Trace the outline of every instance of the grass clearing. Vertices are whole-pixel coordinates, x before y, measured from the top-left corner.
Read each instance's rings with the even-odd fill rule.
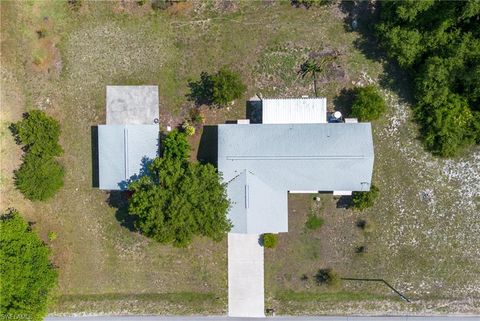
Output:
[[[211,73],[226,65],[239,72],[248,87],[246,95],[223,110],[206,110],[206,125],[245,117],[245,99],[258,92],[266,96],[313,96],[312,79],[299,77],[298,70],[309,54],[332,50],[339,53],[334,66],[318,78],[319,94],[327,97],[330,110],[339,102],[335,98],[343,88],[378,81],[383,71],[382,65],[367,58],[354,44],[359,38],[358,33],[345,31],[343,20],[345,14],[335,6],[308,10],[292,8],[287,2],[199,2],[187,7],[155,12],[134,2],[88,2],[76,13],[61,1],[5,2],[1,4],[2,51],[1,62],[1,208],[15,207],[30,220],[45,241],[53,230],[58,236],[51,244],[55,262],[60,272],[57,304],[51,308],[54,313],[83,313],[221,314],[226,312],[227,294],[226,241],[217,243],[201,238],[184,250],[158,244],[121,226],[117,217],[123,214],[116,208],[126,202],[120,198],[92,188],[92,162],[91,127],[105,122],[105,86],[111,84],[159,84],[161,127],[178,125],[194,104],[187,99],[189,80],[197,80],[202,70]],[[480,150],[474,150],[470,155],[451,160],[432,158],[416,141],[416,129],[410,122],[409,106],[389,90],[382,89],[389,105],[387,115],[374,124],[376,157],[375,180],[381,191],[375,207],[360,213],[337,208],[331,195],[320,195],[320,205],[313,202],[313,195],[289,195],[289,233],[279,235],[278,247],[265,253],[265,279],[267,307],[275,307],[278,313],[300,314],[331,313],[388,313],[445,312],[478,313],[480,220]],[[13,171],[21,163],[21,152],[8,131],[9,123],[20,119],[23,112],[34,108],[44,110],[62,123],[61,144],[65,151],[61,159],[66,171],[65,186],[51,201],[39,203],[26,201],[13,186]],[[315,284],[312,277],[319,269],[331,267],[342,276],[382,277],[415,301],[410,305],[401,302],[387,289],[371,285],[344,282],[339,290],[330,290]],[[305,221],[312,210],[326,222],[319,230],[305,231]],[[39,69],[32,61],[38,48],[47,48],[47,58]],[[377,227],[369,233],[363,233],[356,225],[358,218],[365,218]],[[367,253],[360,256],[355,252],[355,246],[367,245]],[[200,142],[201,128],[191,140],[196,143]],[[46,28],[45,37],[39,39],[37,31]],[[300,280],[305,273],[309,280]]]

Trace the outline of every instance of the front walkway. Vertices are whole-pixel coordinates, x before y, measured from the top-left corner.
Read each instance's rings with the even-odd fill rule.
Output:
[[[259,244],[259,234],[242,234],[228,233],[228,316],[233,317],[264,317],[264,256],[263,247]]]

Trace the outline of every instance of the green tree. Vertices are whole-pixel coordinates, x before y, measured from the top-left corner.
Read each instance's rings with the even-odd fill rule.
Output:
[[[361,192],[357,192],[357,191],[352,193],[352,206],[353,208],[361,211],[365,209],[373,206],[375,201],[378,196],[379,192],[379,190],[376,186],[372,184],[370,188],[370,191]]]
[[[177,145],[171,144],[165,146],[164,157],[156,159],[150,164],[148,174],[133,182],[128,185],[133,194],[129,202],[129,213],[136,218],[135,225],[143,234],[162,243],[171,243],[175,246],[184,247],[191,243],[194,236],[199,235],[208,237],[216,241],[220,241],[231,228],[231,224],[227,217],[227,212],[230,205],[226,195],[225,186],[215,168],[209,164],[189,163],[184,154],[177,152]],[[173,132],[166,137],[172,136],[179,137],[178,133]]]
[[[49,157],[44,157],[29,153],[24,155],[23,162],[19,169],[14,172],[14,177],[16,186],[27,199],[34,201],[43,201],[53,197],[60,188],[63,187],[64,171],[63,167],[54,159]]]
[[[386,110],[386,104],[383,98],[380,94],[375,86],[370,85],[365,87],[359,87],[354,90],[354,100],[352,106],[352,116],[357,117],[361,121],[370,121],[378,119]]]
[[[63,151],[58,142],[60,134],[60,125],[58,121],[46,115],[43,111],[35,110],[25,113],[22,120],[16,123],[11,126],[18,143],[24,145],[25,151],[38,155],[47,156],[57,156],[61,155]]]
[[[219,105],[223,105],[241,97],[242,94],[246,91],[246,87],[243,83],[239,74],[226,68],[221,68],[216,74],[212,75],[211,79],[212,83],[212,103]]]
[[[29,227],[19,214],[14,210],[0,217],[0,309],[2,315],[14,319],[42,320],[47,313],[48,305],[51,299],[51,292],[57,281],[57,273],[49,260],[50,250]]]

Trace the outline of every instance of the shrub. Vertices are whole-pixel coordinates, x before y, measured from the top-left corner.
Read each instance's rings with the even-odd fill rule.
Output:
[[[320,269],[315,275],[315,280],[318,286],[319,285],[325,285],[329,286],[334,287],[338,286],[340,283],[340,279],[336,273],[331,269],[329,268],[325,268],[327,269]]]
[[[27,199],[34,201],[43,201],[53,197],[58,190],[63,186],[64,170],[62,166],[57,161],[50,157],[44,157],[29,153],[24,155],[23,162],[19,169],[14,172],[14,177],[16,186]]]
[[[3,316],[7,316],[11,319],[43,320],[47,313],[48,304],[51,298],[51,292],[57,281],[57,273],[49,260],[50,251],[16,211],[12,211],[0,217],[0,268],[1,274],[0,301],[0,310]]]
[[[291,0],[291,4],[297,8],[302,6],[308,9],[313,6],[318,6],[327,5],[331,4],[335,2],[335,0]]]
[[[44,156],[57,156],[61,155],[63,151],[58,142],[60,134],[60,125],[58,121],[53,118],[46,115],[43,111],[34,110],[24,114],[24,115],[22,120],[11,125],[12,132],[16,138],[18,143],[24,145],[24,150],[27,152]]]
[[[152,8],[155,10],[164,10],[170,7],[171,6],[175,3],[183,2],[186,0],[152,0]],[[141,1],[143,0],[139,0]]]
[[[375,86],[367,86],[365,87],[359,87],[354,90],[354,100],[352,106],[352,116],[357,118],[361,121],[370,121],[378,119],[386,110],[386,104],[383,98],[379,93]]]
[[[367,250],[366,246],[362,245],[358,246],[356,246],[355,249],[355,253],[358,254],[363,254],[367,252]]]
[[[367,233],[369,233],[373,231],[375,227],[373,223],[364,219],[359,219],[358,221],[357,219],[356,226],[359,228],[364,232]]]
[[[196,131],[194,126],[190,125],[188,121],[184,121],[183,125],[182,123],[182,128],[186,135],[189,136],[193,136],[195,134],[195,130]]]
[[[51,231],[51,232],[48,233],[48,239],[51,241],[53,241],[57,239],[57,235],[56,232]]]
[[[189,112],[190,120],[194,126],[196,126],[203,125],[205,121],[205,118],[200,108],[191,108]]]
[[[232,71],[225,68],[221,68],[216,74],[212,76],[212,99],[213,103],[219,105],[226,104],[240,97],[246,91],[246,87],[243,83],[238,73]]]
[[[75,11],[79,11],[83,3],[83,0],[67,0],[67,2],[72,10]]]
[[[371,191],[361,192],[353,192],[352,195],[352,206],[354,209],[361,210],[374,206],[374,202],[378,196],[379,190],[376,186],[372,184],[370,190]]]
[[[266,233],[262,235],[262,245],[266,248],[275,248],[278,242],[278,238],[276,234],[268,233]]]
[[[310,214],[305,224],[306,227],[311,230],[315,230],[319,228],[324,224],[324,220],[320,217],[317,216],[313,214]]]
[[[190,147],[187,138],[186,134],[177,130],[174,130],[168,134],[163,141],[163,157],[169,158],[188,159],[190,154]]]

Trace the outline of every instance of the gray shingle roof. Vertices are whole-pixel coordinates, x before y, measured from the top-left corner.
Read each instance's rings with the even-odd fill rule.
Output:
[[[268,186],[275,191],[282,191],[286,197],[287,191],[298,190],[321,191],[365,191],[370,189],[374,157],[371,127],[369,123],[346,124],[342,123],[328,123],[324,124],[227,124],[218,126],[218,168],[227,182],[246,171]],[[229,216],[235,226],[232,232],[245,233],[254,233],[249,226],[259,226],[265,229],[265,225],[277,227],[276,222],[285,220],[287,213],[287,207],[275,209],[274,217],[266,216],[264,206],[250,207],[246,219],[253,222],[242,223],[239,218],[241,211],[235,206],[244,206],[236,201],[240,187],[229,187],[228,195],[234,202]],[[272,200],[265,187],[257,187],[255,197],[272,207],[276,200]],[[275,232],[270,230],[262,232]]]
[[[127,188],[126,184],[129,179],[138,175],[145,169],[146,163],[158,156],[159,146],[159,129],[158,125],[98,125],[99,171],[99,188],[106,190],[122,190]]]

